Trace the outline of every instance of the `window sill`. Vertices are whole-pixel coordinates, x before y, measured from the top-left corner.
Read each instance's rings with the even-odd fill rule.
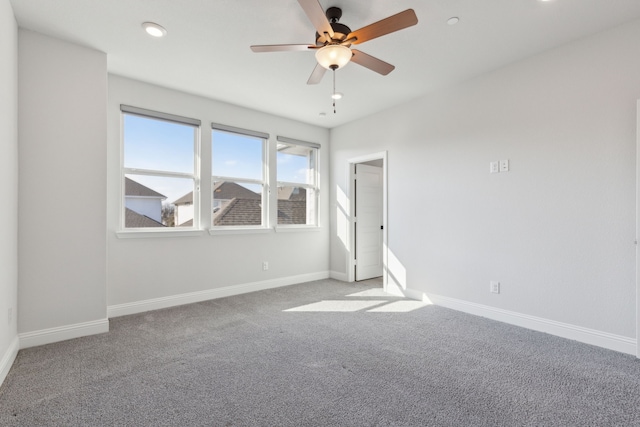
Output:
[[[288,226],[279,226],[275,227],[275,231],[279,233],[282,232],[286,233],[293,232],[316,232],[320,231],[320,226],[302,225],[290,225]]]
[[[134,230],[118,231],[114,234],[120,239],[154,238],[190,237],[199,236],[204,234],[204,230],[184,230],[173,229],[164,231],[150,230]]]
[[[270,228],[260,227],[252,227],[248,228],[242,227],[226,227],[224,228],[218,228],[208,229],[209,235],[222,235],[245,234],[254,234],[269,233],[274,230]]]

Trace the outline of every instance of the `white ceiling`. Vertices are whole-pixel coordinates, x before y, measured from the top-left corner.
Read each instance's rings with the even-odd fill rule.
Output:
[[[537,53],[640,17],[640,0],[451,0],[372,1],[368,0],[319,0],[323,7],[338,6],[344,11],[340,22],[354,30],[409,8],[415,9],[419,21],[416,26],[358,45],[358,49],[395,65],[396,69],[385,77],[353,63],[336,72],[337,90],[346,96],[337,102],[337,114],[333,114],[331,103],[331,73],[327,72],[319,86],[305,84],[315,65],[313,52],[253,53],[248,47],[253,44],[314,43],[315,29],[295,0],[11,0],[18,24],[22,27],[108,53],[109,72],[302,121],[330,128],[457,83]],[[169,35],[162,39],[152,39],[141,29],[141,22],[155,21],[167,29]],[[446,21],[453,16],[461,18],[457,25],[449,26]]]

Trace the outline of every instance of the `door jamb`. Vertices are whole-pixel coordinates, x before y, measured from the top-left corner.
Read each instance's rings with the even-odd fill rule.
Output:
[[[636,110],[636,242],[635,240],[636,246],[636,357],[640,359],[640,248],[637,241],[640,239],[640,100],[638,100]]]
[[[387,266],[388,258],[388,242],[387,195],[388,189],[387,182],[388,178],[387,167],[387,151],[384,151],[347,159],[348,173],[347,193],[349,200],[349,251],[347,251],[347,276],[348,282],[355,282],[355,220],[353,214],[355,210],[355,201],[353,196],[355,189],[355,165],[359,163],[363,163],[375,160],[382,160],[383,180],[383,203],[382,207],[383,221],[383,241],[382,245],[383,279],[383,289],[387,291],[388,275],[388,270]]]

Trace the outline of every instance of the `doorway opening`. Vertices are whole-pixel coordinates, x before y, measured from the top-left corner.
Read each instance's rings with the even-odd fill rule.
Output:
[[[349,160],[349,175],[351,224],[350,231],[350,246],[348,268],[349,281],[381,281],[383,289],[387,289],[387,152],[381,152],[355,158]]]

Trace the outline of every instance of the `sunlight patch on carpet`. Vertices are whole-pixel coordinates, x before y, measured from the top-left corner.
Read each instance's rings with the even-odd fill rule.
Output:
[[[408,301],[407,300],[403,301],[399,301],[391,302],[382,306],[372,308],[366,312],[393,312],[395,313],[408,312],[430,305],[424,302],[415,300]]]
[[[285,312],[354,312],[364,310],[387,302],[388,301],[376,300],[350,300],[346,301],[342,300],[326,300],[297,307],[285,310]]]
[[[350,294],[345,296],[350,297],[379,297],[392,298],[396,299],[398,298],[402,298],[402,296],[393,295],[386,292],[381,288],[374,288],[363,291]]]

